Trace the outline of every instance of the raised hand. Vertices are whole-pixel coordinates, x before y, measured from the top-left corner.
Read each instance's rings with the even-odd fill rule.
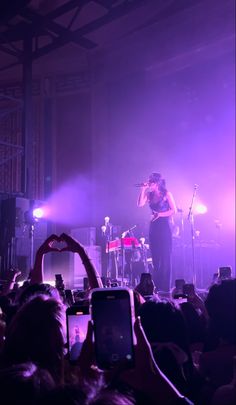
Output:
[[[61,242],[60,237],[54,234],[51,234],[42,244],[39,248],[37,252],[37,254],[43,255],[50,252],[57,252],[61,251],[59,248],[53,245],[56,242]]]
[[[62,241],[63,241],[67,244],[66,245],[65,247],[60,250],[62,251],[68,251],[76,253],[86,253],[85,249],[82,244],[81,244],[75,239],[69,235],[65,233],[62,233],[59,238],[61,242]]]
[[[70,251],[76,253],[78,253],[84,265],[88,278],[90,287],[93,288],[102,288],[103,286],[102,280],[87,253],[86,250],[83,245],[82,245],[76,240],[67,234],[63,233],[59,236],[61,241],[65,241],[67,245],[66,247],[61,250],[64,251]]]
[[[158,403],[163,404],[169,404],[173,401],[182,397],[178,391],[161,371],[154,360],[151,347],[142,328],[140,318],[138,317],[135,322],[134,327],[135,334],[137,339],[137,343],[135,353],[135,368],[132,370],[122,372],[121,378],[130,385],[130,386],[147,394],[154,403],[158,398]]]

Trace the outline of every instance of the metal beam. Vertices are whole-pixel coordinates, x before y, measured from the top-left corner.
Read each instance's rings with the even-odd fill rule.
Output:
[[[15,62],[10,64],[9,64],[2,67],[0,67],[0,71],[3,71],[16,66],[20,64],[22,62]]]
[[[109,10],[106,14],[95,20],[72,32],[70,30],[68,33],[58,37],[52,43],[42,47],[37,50],[38,51],[33,52],[33,58],[35,59],[40,57],[72,41],[80,39],[87,40],[83,36],[90,33],[111,22],[129,13],[129,12],[145,3],[144,0],[136,0],[132,2],[125,1],[117,6],[116,6]]]
[[[0,93],[0,100],[2,99],[6,99],[17,102],[18,104],[22,105],[23,103],[22,101],[17,98],[16,98],[12,96],[6,95],[8,94]]]
[[[77,7],[83,8],[82,7],[91,2],[91,0],[70,0],[49,13],[48,12],[47,17],[53,19],[57,18],[66,13]]]
[[[44,16],[42,16],[31,10],[26,8],[18,12],[22,17],[27,18],[32,22],[31,30],[32,32],[32,36],[38,36],[48,35],[52,32],[59,36],[50,43],[34,51],[34,58],[37,58],[70,42],[74,42],[87,49],[92,49],[97,46],[94,42],[89,39],[82,37],[85,35],[116,19],[120,18],[142,4],[145,4],[145,0],[125,0],[116,6],[113,5],[117,2],[114,0],[98,0],[98,4],[102,5],[109,11],[103,16],[93,21],[81,28],[73,32],[52,20],[76,8],[80,10],[87,4],[93,1],[91,0],[69,0],[61,6],[50,12]],[[4,38],[1,32],[0,35],[0,43],[4,44],[7,42],[23,40],[27,34],[30,26],[24,22],[20,22],[6,31],[4,33]]]
[[[114,0],[94,0],[94,2],[102,6],[107,9],[110,9],[112,6],[114,2]]]
[[[7,54],[17,57],[19,56],[18,53],[12,50],[5,46],[0,44],[0,50],[5,53],[9,53]]]
[[[26,9],[22,11],[21,16],[28,19],[33,25],[34,29],[38,30],[37,29],[37,28],[49,30],[57,35],[63,36],[64,35],[70,35],[71,31],[63,26],[54,21],[46,15],[47,16],[43,16],[29,9]],[[74,42],[88,49],[91,49],[97,46],[93,41],[87,39],[81,38],[74,38],[73,42]]]
[[[23,148],[21,148],[21,149],[11,153],[10,156],[7,157],[1,160],[0,161],[0,165],[3,165],[8,162],[12,160],[16,157],[23,154]]]
[[[8,115],[13,112],[18,111],[16,110],[20,107],[11,107],[13,108],[4,109],[6,110],[1,109],[0,114],[0,120],[4,119],[2,118]],[[0,146],[2,143],[3,142],[0,142]]]
[[[0,165],[2,165],[6,163],[14,158],[19,155],[23,154],[23,147],[20,145],[18,145],[2,141],[0,141],[0,146],[7,147],[14,149],[15,151],[10,153],[10,156],[7,157],[3,159],[0,159]],[[8,112],[6,113],[12,112],[8,110]],[[15,111],[15,108],[14,110],[11,111]],[[19,108],[18,106],[17,108]],[[2,119],[2,116],[1,117]]]
[[[14,148],[21,149],[22,151],[23,147],[20,145],[18,145],[2,141],[0,141],[0,147],[1,145],[4,146]]]
[[[21,50],[16,47],[15,44],[13,44],[6,36],[5,38],[5,33],[0,32],[0,42],[6,44],[8,44],[9,47],[12,48],[13,52],[15,52],[18,56],[21,52]],[[2,42],[1,40],[2,37]]]

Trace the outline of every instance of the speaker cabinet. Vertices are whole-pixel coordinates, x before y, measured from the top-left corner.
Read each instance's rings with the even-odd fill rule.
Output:
[[[14,197],[16,198],[11,198],[2,200],[1,205],[1,221],[3,228],[6,228],[9,239],[13,237],[24,237],[25,227],[24,229],[25,218],[25,214],[30,208],[30,201],[27,199],[19,197]]]
[[[74,289],[75,288],[83,289],[83,279],[87,277],[87,274],[83,264],[78,254],[70,254],[70,261],[72,272],[71,270],[72,278],[71,283]],[[85,248],[92,262],[101,277],[101,247],[99,246],[86,246]]]
[[[0,254],[2,257],[2,262],[1,271],[4,273],[11,266],[18,267],[22,273],[22,278],[28,275],[30,269],[31,255],[34,260],[36,251],[46,238],[47,236],[47,222],[43,219],[41,219],[37,222],[30,223],[27,220],[32,213],[33,208],[42,205],[42,202],[19,197],[14,197],[10,198],[4,199],[1,202],[1,214],[0,237],[1,242],[0,245]]]
[[[75,228],[71,230],[71,236],[73,237],[81,243],[82,245],[87,246],[92,246],[96,245],[96,227],[85,227],[83,228]]]

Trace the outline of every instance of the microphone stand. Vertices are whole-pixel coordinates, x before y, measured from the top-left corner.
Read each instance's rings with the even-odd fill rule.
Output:
[[[191,203],[189,208],[188,219],[189,223],[190,221],[191,231],[191,240],[192,258],[192,281],[195,286],[196,286],[196,278],[195,259],[195,232],[194,223],[193,206],[196,195],[197,189],[198,187],[195,183]]]
[[[105,232],[106,242],[108,255],[108,259],[106,275],[107,279],[108,277],[108,276],[112,277],[112,266],[111,253],[113,252],[110,252],[110,242],[112,239],[112,226],[109,221],[105,221]],[[115,264],[115,269],[116,267],[116,262]]]
[[[30,247],[30,270],[32,270],[34,266],[34,236],[35,226],[35,222],[32,222],[29,227],[29,231]]]

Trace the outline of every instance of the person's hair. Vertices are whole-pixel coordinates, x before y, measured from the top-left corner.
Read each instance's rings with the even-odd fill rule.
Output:
[[[205,301],[205,305],[208,312],[209,318],[209,327],[210,331],[215,333],[216,337],[225,339],[228,343],[236,343],[235,311],[236,301],[236,279],[227,279],[229,280],[224,280],[219,284],[215,284],[210,287],[207,297]]]
[[[203,320],[198,313],[194,307],[190,302],[185,302],[180,304],[180,308],[184,316],[186,322],[188,333],[189,340],[190,344],[204,342],[206,332],[205,327],[207,325],[205,325]]]
[[[140,311],[141,322],[147,337],[150,342],[172,342],[176,344],[181,348],[187,352],[188,344],[186,324],[182,314],[180,310],[175,305],[175,304],[169,301],[160,301],[154,297],[152,300],[146,302],[141,306]]]
[[[158,183],[158,187],[160,192],[163,196],[166,195],[167,192],[166,183],[165,179],[161,178]]]
[[[149,178],[149,182],[152,183],[159,183],[159,182],[161,178],[161,174],[159,173],[154,172],[150,174]]]
[[[93,399],[89,404],[90,405],[134,405],[134,403],[130,396],[128,397],[114,390],[104,390],[100,392],[98,396]]]
[[[180,310],[175,304],[169,301],[159,301],[154,298],[149,301],[147,301],[141,306],[140,311],[141,322],[146,335],[152,346],[155,360],[162,371],[179,390],[185,395],[189,395],[194,376],[194,370],[191,356],[186,324],[183,315]],[[178,352],[181,353],[181,360],[176,357],[173,350],[173,344],[183,350]]]
[[[64,354],[64,343],[65,339],[64,322],[65,310],[62,303],[52,298],[42,295],[34,298],[22,306],[13,318],[7,328],[4,348],[3,353],[3,358],[6,364],[19,363],[27,361],[31,361],[48,370],[56,381],[61,380],[62,366],[62,362]]]
[[[40,396],[45,394],[55,387],[55,384],[52,377],[49,372],[39,367],[33,363],[27,362],[28,363],[16,364],[12,365],[6,368],[0,369],[0,386],[1,398],[3,401],[4,405],[30,404],[36,403]]]
[[[57,300],[61,300],[60,294],[59,293],[57,289],[51,285],[46,283],[42,283],[38,284],[35,284],[29,285],[22,290],[18,297],[18,305],[20,306],[27,302],[29,300],[38,295],[46,295]]]
[[[46,394],[42,399],[42,405],[49,405],[53,404],[62,405],[66,404],[69,405],[134,405],[134,400],[130,393],[128,394],[121,393],[115,389],[105,388],[104,384],[105,383],[99,380],[89,381],[89,384],[80,382],[76,385],[66,385],[57,387],[50,392],[46,393]]]
[[[152,173],[149,177],[149,182],[152,183],[156,183],[158,186],[158,188],[162,196],[165,196],[167,192],[166,183],[165,179],[163,178],[162,177],[160,173]],[[153,192],[149,193],[152,194],[152,193]]]

